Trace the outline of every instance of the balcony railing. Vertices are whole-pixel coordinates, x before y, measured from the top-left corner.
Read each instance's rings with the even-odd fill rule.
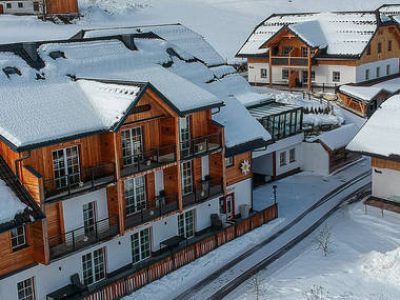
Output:
[[[106,163],[94,167],[82,168],[80,173],[69,175],[62,176],[55,178],[48,179],[44,181],[44,187],[45,197],[47,201],[56,198],[67,196],[96,188],[97,187],[102,186],[115,181],[115,167],[114,163]]]
[[[176,161],[176,147],[173,143],[172,145],[162,146],[161,147],[144,152],[138,155],[127,156],[123,157],[121,175],[126,176],[130,175],[172,163]]]
[[[222,185],[222,178],[215,179],[211,178],[208,178],[193,186],[193,191],[190,193],[183,196],[183,203],[184,207],[198,203],[200,203],[210,199],[211,198],[216,196],[222,194],[223,190]]]
[[[110,219],[109,218],[98,221],[88,226],[84,226],[79,228],[60,235],[53,236],[49,238],[50,252],[51,260],[73,252],[91,245],[103,240],[110,238],[118,234],[119,232],[118,218],[115,217]]]
[[[177,210],[178,208],[178,201],[177,196],[173,197],[158,196],[155,200],[157,206],[150,208],[143,207],[139,207],[135,210],[138,212],[126,216],[125,224],[125,228],[131,228],[139,225],[156,219],[162,216]]]
[[[308,58],[304,57],[284,57],[276,56],[271,58],[272,60],[272,65],[282,65],[289,66],[287,65],[300,66],[307,66],[308,64]]]
[[[181,158],[185,159],[199,155],[204,155],[213,151],[220,149],[222,145],[222,140],[220,131],[217,133],[197,138],[192,139],[188,141],[182,142],[180,144],[181,154]]]

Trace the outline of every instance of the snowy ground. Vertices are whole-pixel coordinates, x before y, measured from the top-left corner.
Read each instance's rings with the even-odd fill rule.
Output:
[[[389,1],[381,0],[337,0],[333,1],[329,0],[271,0],[265,1],[255,0],[139,0],[78,0],[84,17],[74,25],[55,25],[49,22],[43,23],[32,17],[20,17],[0,16],[0,43],[7,43],[21,41],[68,38],[82,28],[108,27],[180,22],[203,35],[226,59],[231,60],[257,24],[273,13],[280,13],[314,11],[343,10],[372,10]],[[389,2],[400,3],[398,0]]]
[[[323,300],[339,299],[358,300],[389,300],[400,299],[400,286],[399,282],[400,270],[400,216],[396,214],[385,212],[383,219],[379,210],[369,207],[366,215],[363,204],[359,203],[344,208],[333,216],[312,236],[305,240],[272,266],[258,274],[259,290],[260,299],[274,300],[311,299],[310,293],[311,289],[317,290],[322,288]],[[227,299],[256,299],[255,284],[256,279],[252,278],[227,297]],[[317,246],[316,238],[324,227],[332,234],[328,255],[324,256]]]
[[[269,206],[273,202],[272,191],[272,185],[277,184],[279,212],[280,218],[257,229],[237,239],[222,246],[203,257],[156,281],[148,285],[129,296],[124,300],[151,299],[170,299],[177,296],[186,289],[216,270],[226,263],[252,247],[263,240],[267,238],[300,215],[322,197],[339,186],[369,169],[369,162],[365,160],[342,171],[333,176],[327,177],[322,177],[307,173],[301,173],[261,187],[254,191],[254,205],[256,210]],[[260,251],[263,258],[266,252]],[[298,234],[294,230],[292,235]],[[274,247],[270,247],[271,252]],[[170,288],[172,283],[174,288]]]

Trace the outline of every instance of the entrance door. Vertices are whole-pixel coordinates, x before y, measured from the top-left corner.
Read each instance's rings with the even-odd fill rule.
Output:
[[[294,70],[290,70],[289,73],[289,80],[288,82],[289,88],[293,88],[297,86],[299,81],[299,71]]]
[[[4,5],[0,4],[0,14],[3,14],[4,12],[3,6]]]
[[[225,211],[227,219],[228,220],[229,220],[233,219],[235,214],[234,211],[234,194],[232,193],[225,197]]]

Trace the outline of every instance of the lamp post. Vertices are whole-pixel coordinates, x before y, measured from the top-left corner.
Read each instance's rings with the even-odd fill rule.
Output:
[[[277,200],[277,185],[273,185],[273,192],[274,204],[276,204]]]

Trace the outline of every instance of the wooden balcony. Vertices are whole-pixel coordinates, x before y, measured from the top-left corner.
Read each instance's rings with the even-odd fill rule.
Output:
[[[196,138],[189,140],[191,141],[180,142],[181,155],[181,159],[188,159],[193,157],[206,155],[211,153],[222,148],[222,137],[221,132],[217,132],[209,135]]]
[[[169,145],[165,146],[162,146],[140,154],[123,158],[123,160],[130,162],[127,163],[122,162],[121,171],[121,176],[125,177],[131,175],[152,169],[160,167],[176,162],[176,145]]]
[[[193,191],[190,193],[183,196],[183,206],[185,207],[199,203],[205,202],[206,201],[219,195],[222,195],[223,189],[222,178],[210,178],[210,177],[193,186]]]
[[[308,65],[308,58],[304,57],[296,57],[286,56],[288,57],[282,56],[273,56],[272,58],[271,56],[272,64],[272,65],[289,66],[300,66],[307,67]]]
[[[48,201],[54,200],[60,198],[68,197],[72,195],[97,189],[115,181],[115,167],[114,163],[105,163],[93,167],[81,168],[80,174],[67,175],[56,178],[52,178],[44,180],[44,192],[45,200]]]
[[[165,215],[173,212],[178,210],[178,201],[177,196],[172,197],[164,196],[158,196],[155,200],[155,207],[138,207],[136,210],[137,212],[133,214],[127,215],[125,221],[125,227],[126,229],[134,227],[157,219]]]
[[[110,219],[109,218],[98,221],[92,225],[85,227],[81,227],[69,232],[55,236],[49,237],[50,253],[50,258],[55,259],[89,246],[104,240],[111,238],[119,233],[118,219],[119,218],[115,217]]]

